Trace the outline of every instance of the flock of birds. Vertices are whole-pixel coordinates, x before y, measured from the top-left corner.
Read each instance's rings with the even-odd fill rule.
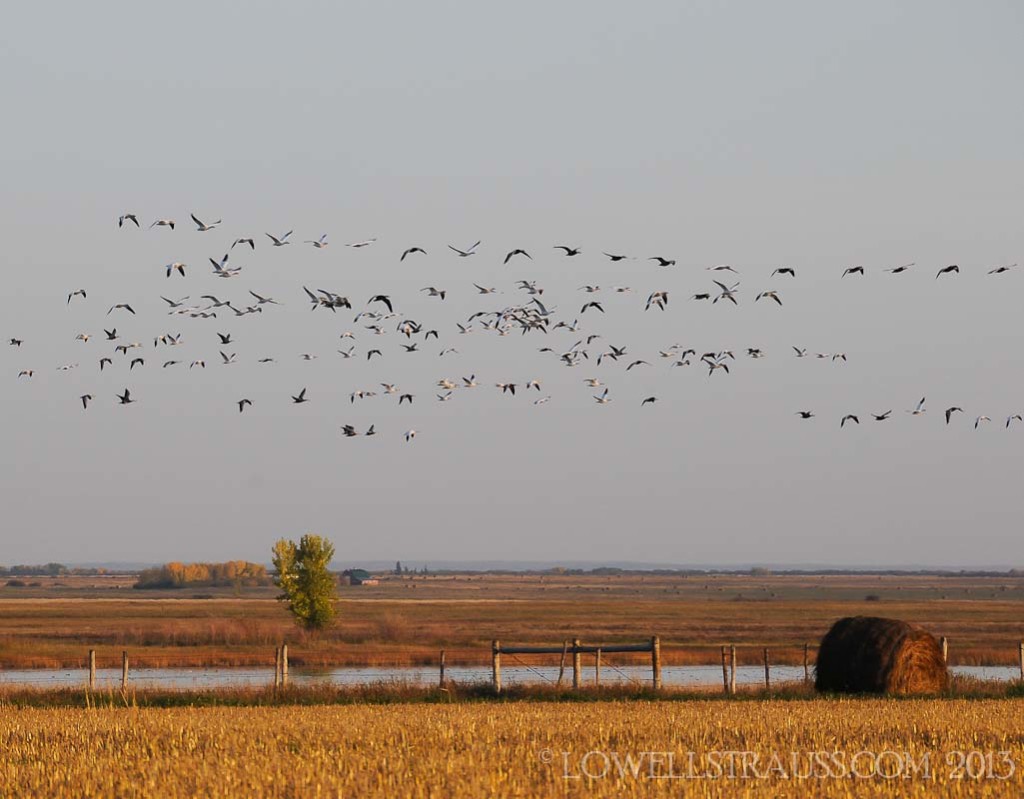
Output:
[[[606,313],[604,294],[627,295],[634,291],[628,286],[581,285],[584,299],[571,320],[556,315],[556,307],[548,305],[536,281],[520,280],[515,285],[523,301],[474,312],[449,332],[462,336],[478,331],[498,336],[540,334],[563,330],[578,339],[569,347],[542,346],[537,349],[568,368],[590,363],[600,366],[607,361],[623,365],[625,372],[652,367],[651,361],[628,354],[627,347],[604,343],[600,334],[583,330],[583,316]],[[354,312],[353,325],[362,325],[358,332],[346,329],[339,337],[346,345],[336,351],[340,359],[358,358],[353,340],[386,335],[391,324],[402,338],[401,351],[406,354],[424,351],[433,338],[441,358],[459,351],[441,343],[441,331],[397,311],[393,296],[377,293],[356,308],[350,298],[340,293],[302,286],[311,311]],[[160,295],[170,316],[186,319],[235,318],[261,314],[284,303],[272,297],[246,288],[244,301],[220,298],[220,292],[201,295],[195,303],[188,296],[174,299]],[[118,301],[107,307],[101,341],[113,345],[113,355],[103,353],[98,359],[99,373],[113,366],[115,357],[127,359],[129,375],[148,366],[142,342],[125,340],[115,323],[119,316],[137,317],[131,301]],[[738,355],[731,349],[704,352],[677,343],[658,351],[655,359],[676,367],[699,366],[707,370],[707,375],[728,374]],[[244,270],[231,259],[236,247],[255,251],[259,240],[276,249],[292,245],[292,229],[282,234],[234,238],[221,258],[209,257],[213,276],[226,280],[239,278]],[[713,288],[689,296],[693,302],[740,304],[739,270],[728,264],[707,267]],[[412,405],[417,395],[389,382],[350,392],[350,403],[381,395],[397,397],[397,406]],[[532,404],[540,406],[551,401],[537,378],[516,382],[496,382],[492,385],[503,394],[533,393]],[[457,390],[475,389],[480,385],[475,374],[457,379],[443,377],[436,382],[435,401],[448,402]],[[235,342],[234,334],[217,332],[219,363],[225,367],[238,362],[237,353],[228,351]],[[599,406],[612,402],[610,390],[600,377],[580,378]],[[206,359],[169,357],[156,360],[163,368],[206,369]],[[848,357],[842,352],[813,352],[793,346],[794,356],[844,364]],[[655,290],[642,300],[643,311],[665,311],[669,303],[669,291]],[[183,343],[182,333],[156,333],[152,347],[174,350]],[[174,261],[162,266],[166,278],[187,278],[192,268],[184,262]],[[784,305],[779,289],[767,289],[754,294],[754,301]],[[456,258],[470,258],[479,254],[480,240],[467,247],[447,246]],[[375,424],[362,431],[347,423],[340,427],[343,437],[376,436]],[[449,290],[431,285],[419,289],[429,299],[445,302]],[[143,228],[136,213],[125,213],[117,219],[118,228]],[[422,246],[406,246],[398,256],[399,262],[428,255]],[[513,248],[503,255],[502,264],[534,257],[524,248]],[[221,227],[222,220],[206,222],[191,214],[197,232],[208,233]],[[125,407],[138,401],[127,386],[120,393],[112,392],[111,398]],[[76,288],[67,293],[66,304],[90,301],[88,289]],[[939,267],[934,279],[949,279],[962,272],[958,264]],[[157,218],[147,228],[174,231],[178,225],[173,218]],[[657,255],[642,259],[665,269],[678,266],[675,259]],[[772,270],[771,278],[796,279],[796,268],[782,266]],[[575,258],[583,252],[580,246],[554,245],[564,258]],[[312,401],[311,394],[304,386],[289,396],[295,405]],[[864,277],[866,267],[854,266],[843,269],[840,279]],[[326,234],[302,242],[319,251],[330,246]],[[477,297],[500,294],[496,287],[472,283]],[[839,420],[840,428],[861,423],[861,414],[848,413]],[[624,254],[604,252],[600,255],[613,263],[639,259]],[[255,406],[252,398],[241,397],[234,401],[240,414]],[[882,270],[897,276],[916,268],[913,262]],[[345,244],[356,251],[375,245],[376,237]],[[365,360],[385,357],[380,346],[367,346]],[[1001,275],[1017,267],[1013,264],[988,268],[987,275]],[[964,411],[957,405],[944,409],[945,424]],[[919,417],[926,413],[924,397],[906,413]],[[761,348],[748,348],[739,355],[754,359],[765,357]],[[77,399],[86,410],[98,395],[86,392]],[[659,397],[652,395],[639,397],[639,407],[654,406]],[[869,414],[875,422],[888,421],[893,410]],[[1024,420],[1019,412],[1006,416],[1005,428]],[[812,410],[798,410],[794,414],[804,421],[817,418]],[[74,339],[86,345],[95,334],[81,331]],[[18,379],[32,379],[35,368],[21,369]],[[986,414],[974,418],[974,427],[993,421]],[[9,346],[22,348],[23,337],[9,337]],[[414,439],[418,431],[409,428],[402,433],[407,442]],[[308,361],[318,359],[314,353],[302,353],[299,357]],[[79,367],[76,362],[58,367],[61,372]],[[258,358],[260,364],[274,364],[275,357]]]

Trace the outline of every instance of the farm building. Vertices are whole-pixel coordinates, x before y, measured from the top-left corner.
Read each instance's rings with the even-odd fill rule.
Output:
[[[348,572],[349,584],[354,586],[377,585],[380,581],[364,569],[353,569]]]

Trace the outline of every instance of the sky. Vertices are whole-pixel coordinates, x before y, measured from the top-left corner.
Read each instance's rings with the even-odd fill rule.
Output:
[[[1024,425],[1003,428],[1006,416],[1023,412],[1018,296],[1024,289],[1020,188],[1024,183],[1024,107],[1018,102],[1023,12],[1016,3],[590,2],[332,3],[21,4],[6,10],[0,37],[0,84],[5,108],[0,151],[4,283],[0,334],[26,343],[0,350],[0,480],[4,511],[0,563],[268,559],[273,540],[317,531],[334,541],[340,560],[601,562],[691,565],[1023,566],[1017,480],[1024,458]],[[537,281],[556,320],[580,320],[579,333],[458,335],[470,314],[528,302],[518,280]],[[162,299],[213,294],[242,302],[250,289],[284,303],[258,315],[201,320],[167,316]],[[353,318],[377,292],[441,337],[406,355],[393,319],[378,338]],[[670,365],[657,352],[675,343],[698,351],[734,349],[730,374]],[[113,348],[101,331],[116,325],[124,342],[141,341],[145,365],[130,372],[121,356],[101,375],[97,362]],[[710,265],[737,268],[740,305],[688,300],[714,288]],[[254,235],[258,249],[232,251],[242,276],[220,281],[208,267],[236,237]],[[310,311],[303,285],[350,296],[354,312]],[[569,369],[538,347],[563,349],[595,332],[590,361]],[[350,403],[349,394],[384,381],[417,395],[411,408],[386,395]],[[438,403],[435,381],[474,374],[481,385]],[[635,368],[595,357],[610,343],[652,364]],[[239,363],[222,366],[216,332],[232,332]],[[534,380],[543,388],[503,396],[493,383]],[[795,357],[791,346],[847,355],[847,362]],[[583,378],[602,378],[613,402],[598,405]],[[652,290],[670,291],[668,310],[642,310]],[[294,244],[274,249],[264,234],[292,230]],[[479,254],[463,260],[446,248],[480,241]],[[153,337],[182,332],[182,346],[153,348]],[[187,278],[164,278],[164,263],[187,262]],[[380,434],[346,439],[338,427],[348,423]],[[138,212],[143,229],[116,227],[122,213]],[[585,299],[601,299],[607,313],[578,313]],[[158,217],[175,217],[177,230],[146,229]],[[224,224],[200,234],[188,214]],[[138,403],[121,408],[113,396],[128,386]],[[432,285],[449,291],[443,303],[418,290]],[[941,412],[954,404],[965,409],[947,427]],[[1020,261],[1022,268],[989,277],[989,268]],[[645,259],[657,254],[678,260],[666,270]],[[956,263],[962,274],[935,279],[938,268]],[[797,278],[770,277],[776,266],[795,267]],[[501,264],[514,246],[534,257]],[[866,276],[840,278],[845,267],[863,264]],[[561,243],[583,248],[573,259],[552,248]],[[844,414],[859,413],[862,424],[838,427]],[[776,288],[783,307],[755,295]],[[891,420],[876,424],[868,414],[893,409]],[[244,395],[255,403],[242,415],[233,404]],[[398,261],[414,243],[428,254]],[[324,251],[302,242],[327,233]],[[602,251],[635,256],[612,265]],[[138,315],[106,309],[129,301]],[[907,413],[925,395],[927,414]],[[882,269],[914,261],[900,276]],[[309,404],[288,399],[307,386]],[[343,244],[376,236],[363,250]],[[473,282],[502,292],[479,296]],[[354,342],[356,358],[336,354]]]

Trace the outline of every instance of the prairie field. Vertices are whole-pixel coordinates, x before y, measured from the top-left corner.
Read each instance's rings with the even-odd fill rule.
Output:
[[[1019,721],[1020,703],[1003,700],[913,700],[857,699],[796,701],[535,703],[234,708],[5,708],[0,717],[0,796],[96,797],[105,796],[162,797],[480,797],[819,796],[823,797],[908,796],[1019,797],[1024,791],[1024,738]]]
[[[315,637],[302,634],[277,600],[275,588],[131,590],[131,576],[39,578],[38,585],[22,588],[0,587],[0,668],[81,668],[88,648],[96,648],[100,666],[118,666],[122,649],[128,649],[136,667],[273,665],[274,646],[287,641],[295,666],[372,666],[433,664],[443,647],[450,664],[486,664],[492,639],[527,645],[556,644],[575,636],[592,643],[629,642],[660,635],[664,664],[717,663],[719,645],[738,644],[740,662],[757,663],[762,646],[770,646],[776,663],[800,663],[804,642],[816,643],[838,617],[857,614],[884,615],[918,623],[950,640],[950,662],[955,665],[1015,665],[1019,640],[1024,640],[1024,577],[952,575],[570,574],[531,573],[383,577],[378,586],[341,587],[338,625]]]

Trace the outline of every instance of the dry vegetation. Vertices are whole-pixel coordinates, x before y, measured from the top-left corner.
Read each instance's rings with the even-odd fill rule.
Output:
[[[952,664],[1016,664],[1017,642],[1024,638],[1024,579],[1017,577],[690,575],[607,575],[443,576],[409,579],[386,578],[377,586],[341,588],[340,625],[316,639],[301,635],[274,597],[274,588],[131,591],[132,577],[112,576],[41,578],[38,589],[0,589],[0,667],[81,667],[88,647],[98,648],[100,666],[117,666],[122,648],[130,649],[133,666],[273,665],[273,646],[287,640],[295,666],[431,664],[444,647],[450,664],[486,664],[491,639],[524,644],[556,643],[577,635],[589,642],[623,642],[660,634],[665,664],[716,663],[719,644],[740,644],[740,662],[757,662],[761,646],[771,646],[774,663],[799,663],[803,641],[817,642],[837,617],[862,614],[888,616],[922,624],[933,634],[949,636]]]
[[[1019,704],[1013,701],[853,700],[820,702],[737,702],[549,704],[366,705],[305,707],[140,709],[136,708],[62,709],[7,708],[0,716],[0,796],[88,797],[93,796],[179,797],[188,796],[304,797],[325,796],[450,797],[853,796],[1019,797],[1024,789]],[[751,773],[767,774],[766,779],[649,779],[649,763],[621,777],[613,764],[602,779],[564,779],[564,774],[601,773],[603,761],[594,755],[583,768],[580,760],[591,750],[639,758],[643,752],[674,752],[676,775],[687,774],[687,751],[697,753],[695,774],[703,773],[709,752],[750,750],[762,758]],[[767,768],[773,753],[779,754],[792,774],[790,752],[855,752],[909,752],[917,771],[890,758],[881,760],[882,769],[898,766],[908,779],[824,777],[786,779]],[[1006,774],[1006,756],[1018,766],[1011,779],[956,777],[957,751],[995,753],[993,774]],[[870,774],[875,761],[861,757],[857,769]],[[928,756],[928,774],[920,767]],[[565,769],[561,752],[569,752]]]

